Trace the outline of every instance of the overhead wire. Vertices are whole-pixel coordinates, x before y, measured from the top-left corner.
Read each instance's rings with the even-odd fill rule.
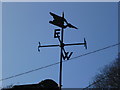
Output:
[[[111,45],[100,49],[89,52],[75,57],[74,57],[69,60],[77,58],[91,54],[97,52],[110,48],[116,46],[120,44],[120,43],[116,43],[118,44]]]
[[[61,62],[58,62],[51,64],[41,67],[28,71],[18,74],[11,76],[6,78],[0,79],[0,81],[8,80],[9,79],[23,75],[36,71],[46,68],[59,64]],[[92,51],[84,54],[82,54],[78,56],[71,58],[72,59],[61,61],[64,62],[78,58],[84,56],[94,53],[107,49],[115,46],[119,45],[120,43],[116,43],[118,44],[114,44],[103,48]]]
[[[102,80],[106,78],[107,77],[104,77],[90,84],[86,87],[81,90],[85,90],[89,88],[95,84],[96,84]]]
[[[86,87],[81,90],[85,90],[98,83],[107,78],[108,78],[108,75],[103,75],[105,76],[103,77],[102,78],[97,80],[98,81],[95,81],[87,86],[88,87]],[[109,75],[114,75],[114,73],[110,74]]]

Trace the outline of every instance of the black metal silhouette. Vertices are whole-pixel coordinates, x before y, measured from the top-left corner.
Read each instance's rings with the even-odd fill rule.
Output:
[[[78,28],[67,22],[67,20],[63,17],[65,16],[62,17],[55,14],[51,12],[50,11],[50,15],[53,16],[54,20],[52,21],[50,21],[48,22],[54,25],[58,26],[62,28],[66,28],[66,27],[78,29]],[[64,21],[65,23],[68,25],[64,25]]]
[[[60,69],[59,82],[59,86],[60,90],[61,90],[62,84],[62,59],[67,60],[69,60],[73,53],[74,52],[69,52],[65,51],[65,48],[63,47],[67,46],[80,45],[84,45],[84,46],[87,50],[87,44],[85,38],[84,39],[84,43],[79,43],[65,44],[63,41],[64,30],[66,27],[78,29],[78,28],[74,26],[67,22],[67,21],[64,17],[64,13],[63,11],[62,16],[59,16],[51,12],[50,11],[50,15],[53,16],[54,20],[52,21],[50,21],[48,22],[59,27],[61,27],[61,29],[55,29],[54,34],[54,38],[57,38],[59,40],[59,44],[57,45],[41,45],[39,41],[38,51],[40,51],[39,47],[40,48],[45,47],[60,47],[61,48],[60,59]],[[67,25],[64,25],[65,22]],[[61,33],[61,37],[60,35]]]

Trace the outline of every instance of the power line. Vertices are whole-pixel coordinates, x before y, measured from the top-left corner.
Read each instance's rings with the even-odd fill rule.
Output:
[[[86,53],[75,57],[71,58],[72,59],[78,58],[84,56],[97,52],[110,48],[116,46],[120,44],[120,43],[116,43],[118,44],[111,45],[97,50]]]
[[[95,84],[100,83],[98,82],[102,82],[100,81],[106,79],[108,75],[103,75],[105,76],[100,79],[90,84],[86,87],[81,90],[85,90],[89,88]],[[111,74],[109,75],[111,75],[115,74],[113,73]]]
[[[94,82],[86,87],[81,90],[83,90],[87,89],[97,83],[106,78],[107,77],[104,77]]]
[[[13,78],[19,76],[29,73],[42,69],[55,65],[60,63],[61,62],[56,62],[56,63],[48,65],[35,69],[25,72],[11,76],[0,80],[1,81],[2,81]]]
[[[35,69],[25,72],[11,76],[6,78],[0,79],[0,81],[8,80],[9,79],[20,76],[26,74],[39,70],[49,67],[59,64],[61,62],[58,62],[48,65]],[[120,43],[116,43],[118,44],[111,45],[97,50],[86,53],[72,58],[71,59],[62,61],[63,62],[64,62],[78,58],[84,56],[94,53],[107,49],[115,46],[119,45]]]
[[[85,90],[98,83],[102,81],[100,80],[105,80],[103,79],[107,78],[107,76],[105,76],[100,79],[90,84],[86,87],[81,90]],[[111,73],[111,75],[112,75],[112,74]]]

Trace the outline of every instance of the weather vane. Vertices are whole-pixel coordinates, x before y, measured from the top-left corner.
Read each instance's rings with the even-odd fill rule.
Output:
[[[70,44],[72,43],[68,44],[64,43],[63,40],[64,29],[68,28],[66,27],[71,28],[78,29],[78,28],[67,22],[67,21],[64,17],[64,13],[63,11],[62,16],[59,16],[51,12],[50,11],[50,15],[53,16],[54,20],[53,21],[49,21],[49,23],[59,27],[62,29],[55,29],[54,32],[54,38],[57,38],[59,40],[59,44],[57,45],[41,45],[39,41],[38,51],[40,51],[40,48],[45,47],[60,47],[61,48],[60,59],[60,71],[59,80],[60,90],[61,90],[62,84],[62,60],[69,60],[73,53],[74,52],[68,52],[65,50],[65,46],[81,45],[85,45],[84,46],[87,50],[87,44],[85,38],[84,39],[84,43],[74,43]]]

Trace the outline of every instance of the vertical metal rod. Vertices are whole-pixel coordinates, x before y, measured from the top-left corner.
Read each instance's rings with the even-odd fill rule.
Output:
[[[60,54],[61,52],[60,59],[60,71],[59,80],[60,90],[61,90],[62,84],[62,56],[63,58],[62,54],[63,56],[62,52],[63,46],[61,45],[61,50]],[[62,27],[61,34],[61,44],[63,43],[63,29]]]
[[[61,89],[62,85],[62,61],[63,53],[62,55],[63,44],[62,46],[63,42],[63,35],[64,31],[62,26],[61,33],[61,42],[60,43],[61,47],[61,51],[60,54],[61,52],[60,59],[60,71],[59,80],[60,90],[63,90]],[[62,16],[64,19],[64,12]],[[64,23],[63,22],[63,24],[64,24]]]

